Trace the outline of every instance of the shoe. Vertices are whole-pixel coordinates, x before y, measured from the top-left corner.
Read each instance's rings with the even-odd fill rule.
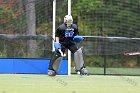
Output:
[[[83,75],[88,76],[89,74],[88,75],[88,70],[86,68],[82,68],[80,71],[80,75]]]
[[[48,73],[49,76],[56,76],[56,71],[52,70],[49,70]]]

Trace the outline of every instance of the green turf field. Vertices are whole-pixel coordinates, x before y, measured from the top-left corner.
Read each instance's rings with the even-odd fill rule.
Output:
[[[46,75],[42,75],[26,74],[0,74],[0,93],[140,93],[140,77],[136,76],[109,76],[95,75],[85,76],[73,75],[69,76],[63,75],[58,75],[55,77],[50,77]]]
[[[140,75],[140,68],[116,68],[118,67],[114,68],[111,68],[107,67],[106,70],[106,74],[117,74],[130,75]],[[89,73],[96,74],[104,74],[104,68],[102,67],[103,68],[99,67],[87,67],[87,68],[89,72]],[[75,73],[75,70],[72,66],[72,73]]]

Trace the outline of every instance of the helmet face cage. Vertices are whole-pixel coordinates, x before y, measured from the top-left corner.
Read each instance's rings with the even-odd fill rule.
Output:
[[[68,24],[67,25],[67,27],[70,27],[72,25],[73,21],[73,19],[71,15],[66,15],[64,18],[64,23]]]

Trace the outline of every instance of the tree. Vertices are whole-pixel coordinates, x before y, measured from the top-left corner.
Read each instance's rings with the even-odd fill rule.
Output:
[[[36,22],[35,7],[35,0],[27,0],[26,7],[26,12],[27,18],[26,16],[27,20],[26,18],[27,24],[27,35],[36,35]],[[36,40],[30,40],[28,41],[27,42],[27,51],[28,55],[32,55],[32,57],[36,57],[35,50],[36,52],[37,45]]]

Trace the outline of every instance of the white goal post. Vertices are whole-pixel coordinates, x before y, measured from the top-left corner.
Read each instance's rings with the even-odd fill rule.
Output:
[[[55,18],[56,20],[56,0],[53,0],[53,32],[52,30],[53,39],[56,39],[55,38],[55,32],[56,28],[55,30],[56,27],[56,23],[55,25],[56,22]],[[71,53],[68,49],[68,75],[71,75]],[[71,0],[68,0],[68,15],[71,15]],[[54,40],[52,42],[52,51],[54,51],[55,50],[54,45]]]
[[[68,49],[68,75],[71,75],[71,53]],[[71,0],[68,0],[68,15],[71,15]]]

